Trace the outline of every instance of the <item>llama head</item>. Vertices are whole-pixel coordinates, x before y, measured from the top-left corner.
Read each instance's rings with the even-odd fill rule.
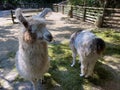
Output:
[[[35,17],[27,19],[22,15],[22,12],[20,8],[18,8],[15,13],[17,18],[23,26],[24,27],[23,38],[26,42],[32,43],[36,41],[37,40],[44,40],[49,42],[52,41],[52,37],[53,38],[51,34],[46,27],[46,23],[44,19],[39,17],[37,17],[33,18]]]

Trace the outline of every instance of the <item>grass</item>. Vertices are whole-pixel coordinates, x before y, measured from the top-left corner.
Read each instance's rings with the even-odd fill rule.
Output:
[[[72,69],[70,66],[71,62],[70,64],[72,58],[71,54],[71,50],[69,49],[68,44],[60,44],[58,45],[49,45],[52,47],[48,50],[50,51],[49,54],[51,58],[51,65],[50,72],[53,79],[54,77],[54,80],[62,86],[62,88],[70,90],[72,88],[74,87],[72,86],[76,86],[74,88],[76,90],[78,90],[78,87],[80,88],[82,84],[80,84],[84,81],[83,80],[82,78],[79,78],[79,68],[74,68]],[[77,67],[77,66],[79,67],[79,65],[75,66]],[[78,85],[77,87],[76,84]]]
[[[97,29],[93,31],[98,37],[99,35],[99,37],[104,39],[106,43],[106,49],[105,54],[108,55],[120,58],[120,32],[116,31],[112,29],[105,30],[107,29],[103,30],[97,30]]]
[[[71,68],[70,65],[72,61],[72,54],[70,49],[68,43],[64,43],[66,44],[53,44],[49,45],[49,55],[51,58],[51,66],[49,71],[50,77],[54,82],[61,86],[63,89],[64,90],[83,90],[84,86],[85,85],[86,85],[90,88],[91,86],[89,85],[93,84],[96,85],[101,86],[106,82],[113,79],[113,76],[111,71],[104,68],[103,66],[107,66],[103,64],[104,60],[102,57],[96,64],[94,74],[92,78],[86,79],[82,78],[79,76],[80,72],[80,66],[77,62],[75,66],[76,67]],[[104,53],[104,55],[109,55],[113,57],[120,58],[120,36],[119,32],[117,32],[113,30],[101,30],[95,29],[97,30],[93,30],[94,33],[101,38],[103,38],[105,40],[106,44],[106,49]],[[78,57],[77,60],[78,62]]]

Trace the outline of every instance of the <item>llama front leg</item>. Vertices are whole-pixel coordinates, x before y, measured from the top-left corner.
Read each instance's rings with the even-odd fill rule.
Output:
[[[95,62],[89,63],[87,72],[85,76],[87,78],[92,75],[94,70],[95,64],[97,62],[93,61]]]
[[[86,74],[87,68],[87,63],[82,57],[81,55],[80,59],[81,63],[81,72],[80,77],[82,77]]]
[[[38,87],[38,80],[36,79],[32,81],[33,86],[33,90],[39,90]]]

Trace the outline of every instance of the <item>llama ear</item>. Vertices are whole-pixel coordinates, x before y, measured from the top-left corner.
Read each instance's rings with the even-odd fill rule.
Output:
[[[22,14],[22,11],[19,7],[17,10],[16,8],[15,14],[17,19],[23,24],[25,28],[28,28],[29,25],[27,21]]]

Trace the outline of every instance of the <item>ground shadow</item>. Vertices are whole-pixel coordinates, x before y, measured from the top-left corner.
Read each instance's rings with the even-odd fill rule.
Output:
[[[7,79],[6,77],[11,77],[9,74],[14,70],[15,66],[15,61],[14,56],[15,58],[15,52],[17,51],[18,45],[18,40],[16,36],[14,36],[15,32],[12,32],[13,27],[12,25],[8,25],[6,26],[0,26],[0,78],[3,82],[4,80],[4,83],[8,83],[11,87],[13,86],[11,86],[12,82],[11,78]],[[2,89],[0,90],[9,90],[7,89],[2,87]]]

